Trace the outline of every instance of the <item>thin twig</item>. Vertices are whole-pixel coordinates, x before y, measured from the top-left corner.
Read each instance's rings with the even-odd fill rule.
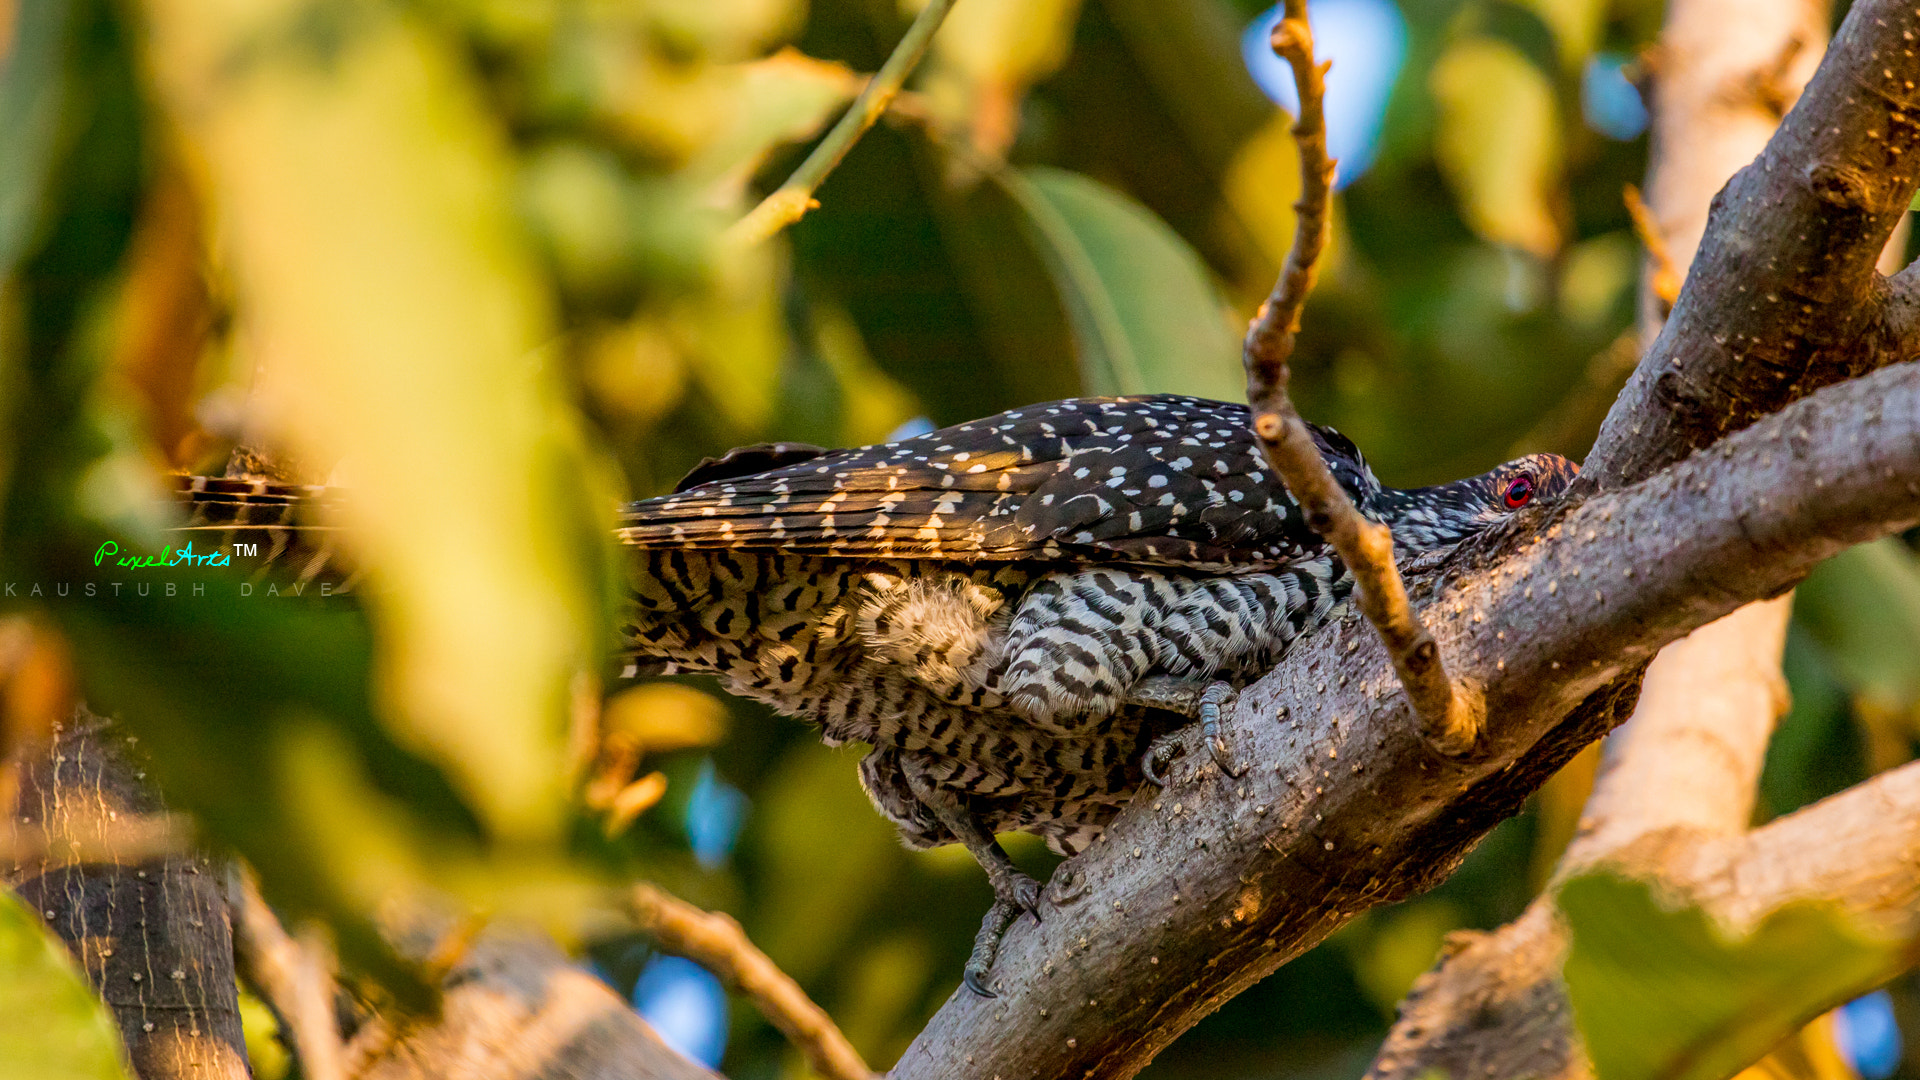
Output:
[[[1670,310],[1678,297],[1683,281],[1673,259],[1663,231],[1637,186],[1628,183],[1623,190],[1623,200],[1631,218],[1633,227],[1653,264],[1649,285],[1656,298],[1661,302],[1663,315]]]
[[[848,110],[787,181],[728,230],[727,241],[746,247],[767,239],[796,222],[819,203],[813,198],[815,191],[861,137],[884,113],[927,51],[933,37],[955,0],[929,0],[878,72],[870,80]]]
[[[236,953],[250,982],[261,990],[289,1029],[303,1074],[311,1080],[347,1080],[343,1042],[335,1019],[333,979],[320,942],[292,938],[263,899],[251,871],[240,870],[238,886],[231,897]]]
[[[635,885],[629,900],[637,921],[664,951],[692,959],[750,997],[761,1012],[797,1047],[812,1071],[831,1080],[869,1080],[875,1075],[832,1020],[795,982],[748,940],[738,923],[725,914],[703,911],[651,884]]]
[[[1316,63],[1304,0],[1288,0],[1285,15],[1272,32],[1272,48],[1291,65],[1300,98],[1300,114],[1292,132],[1300,152],[1303,191],[1297,203],[1294,241],[1279,279],[1248,330],[1243,351],[1254,430],[1270,463],[1305,510],[1309,526],[1332,543],[1355,579],[1361,608],[1386,645],[1400,679],[1431,743],[1447,754],[1466,753],[1479,741],[1480,713],[1448,680],[1436,645],[1412,611],[1393,558],[1390,528],[1364,518],[1332,475],[1288,396],[1289,366],[1304,304],[1315,278],[1317,261],[1326,243],[1335,162],[1328,157],[1323,104],[1328,63]]]

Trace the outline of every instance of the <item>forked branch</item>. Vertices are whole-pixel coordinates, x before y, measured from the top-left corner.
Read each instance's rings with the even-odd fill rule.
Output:
[[[1364,518],[1332,475],[1288,394],[1291,359],[1306,297],[1311,290],[1329,229],[1329,206],[1336,163],[1328,157],[1323,105],[1328,62],[1315,62],[1305,0],[1288,0],[1284,15],[1273,30],[1272,47],[1292,68],[1300,102],[1294,133],[1303,175],[1293,244],[1276,285],[1251,324],[1243,348],[1253,429],[1267,458],[1306,513],[1308,524],[1333,545],[1355,579],[1360,607],[1385,643],[1396,671],[1431,744],[1449,756],[1470,752],[1479,740],[1485,709],[1448,679],[1437,646],[1413,612],[1394,560],[1392,534],[1386,525]]]

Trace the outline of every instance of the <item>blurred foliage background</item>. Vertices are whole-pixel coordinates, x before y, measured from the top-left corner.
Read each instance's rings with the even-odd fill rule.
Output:
[[[819,209],[764,245],[732,243],[724,231],[791,170],[915,17],[913,0],[281,0],[253,3],[0,1],[0,572],[24,586],[1,602],[7,740],[24,745],[56,719],[69,684],[143,734],[168,797],[256,865],[276,905],[329,920],[355,969],[404,980],[369,928],[375,897],[428,883],[488,909],[540,919],[690,1051],[741,1079],[799,1075],[780,1036],[690,964],[656,956],[609,911],[599,885],[642,876],[730,914],[884,1067],[952,990],[990,889],[963,851],[905,852],[857,788],[853,753],[824,750],[807,728],[701,687],[619,687],[606,658],[620,570],[607,538],[612,503],[665,490],[701,457],[764,439],[855,445],[1075,393],[1170,391],[1239,397],[1238,336],[1290,242],[1297,171],[1260,0],[961,0],[905,94],[818,191]],[[1355,437],[1387,482],[1405,486],[1466,476],[1522,451],[1581,453],[1633,361],[1639,255],[1621,193],[1645,173],[1644,115],[1625,66],[1659,29],[1655,0],[1322,0],[1315,4],[1340,180],[1333,244],[1294,366],[1302,411]],[[1496,926],[1521,912],[1571,833],[1596,759],[1589,751],[1430,896],[1369,914],[1201,1024],[1150,1068],[1152,1077],[1356,1076],[1405,991],[1455,929]],[[1897,538],[1824,566],[1802,589],[1787,661],[1796,701],[1768,759],[1762,814],[1782,814],[1912,757],[1920,734],[1920,564]],[[309,479],[353,489],[338,525],[366,579],[361,605],[241,596],[226,576],[201,597],[58,595],[53,584],[101,577],[87,561],[103,538],[158,552],[168,525],[167,472],[217,473],[238,444],[269,445]],[[1898,1059],[1898,1030],[1920,1031],[1920,998],[1909,979],[1855,1009],[1849,1054],[1864,1075],[1920,1075]],[[566,784],[588,767],[596,719],[606,748],[581,809]],[[1016,858],[1044,869],[1040,845],[1009,837]]]

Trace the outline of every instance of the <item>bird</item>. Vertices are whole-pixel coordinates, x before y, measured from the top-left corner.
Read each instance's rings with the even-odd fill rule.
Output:
[[[1239,691],[1283,660],[1293,643],[1330,619],[1352,591],[1352,577],[1267,463],[1244,405],[1172,394],[1049,401],[888,443],[834,451],[794,442],[751,445],[699,463],[671,493],[624,506],[617,536],[633,552],[620,634],[624,677],[709,674],[727,691],[815,724],[827,745],[867,744],[856,771],[869,799],[911,849],[962,843],[985,870],[995,894],[962,974],[965,987],[985,997],[1003,933],[1022,912],[1040,919],[1042,890],[997,844],[998,832],[1029,831],[1065,856],[1084,850],[1197,729],[1223,770],[1235,769],[1218,729]],[[1362,514],[1389,525],[1402,555],[1436,557],[1533,503],[1562,493],[1579,467],[1558,455],[1532,454],[1454,483],[1401,490],[1381,485],[1354,443],[1329,427],[1308,425],[1319,452]]]

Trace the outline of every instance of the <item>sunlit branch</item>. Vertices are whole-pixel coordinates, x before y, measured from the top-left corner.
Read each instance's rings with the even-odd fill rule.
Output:
[[[873,1072],[827,1014],[786,974],[749,940],[738,923],[726,914],[706,912],[650,884],[635,885],[628,899],[637,921],[664,951],[694,960],[753,1000],[757,1008],[796,1046],[813,1072],[831,1080],[870,1080]]]
[[[297,1053],[302,1074],[310,1080],[347,1080],[343,1041],[335,1019],[333,978],[316,942],[298,941],[289,935],[262,897],[252,872],[243,869],[229,899],[232,912],[236,952],[243,973],[266,997],[287,1027]]]
[[[1388,526],[1364,518],[1331,474],[1288,394],[1289,366],[1306,298],[1312,287],[1329,229],[1329,206],[1336,163],[1328,157],[1323,105],[1328,62],[1316,63],[1304,0],[1290,0],[1272,35],[1273,50],[1291,65],[1301,105],[1293,133],[1300,152],[1302,191],[1297,203],[1294,240],[1277,283],[1248,330],[1243,351],[1254,430],[1270,462],[1305,511],[1309,525],[1333,544],[1355,580],[1360,607],[1381,637],[1430,743],[1446,754],[1469,752],[1479,740],[1484,711],[1471,694],[1449,682],[1437,645],[1413,613],[1393,558],[1393,540]]]

